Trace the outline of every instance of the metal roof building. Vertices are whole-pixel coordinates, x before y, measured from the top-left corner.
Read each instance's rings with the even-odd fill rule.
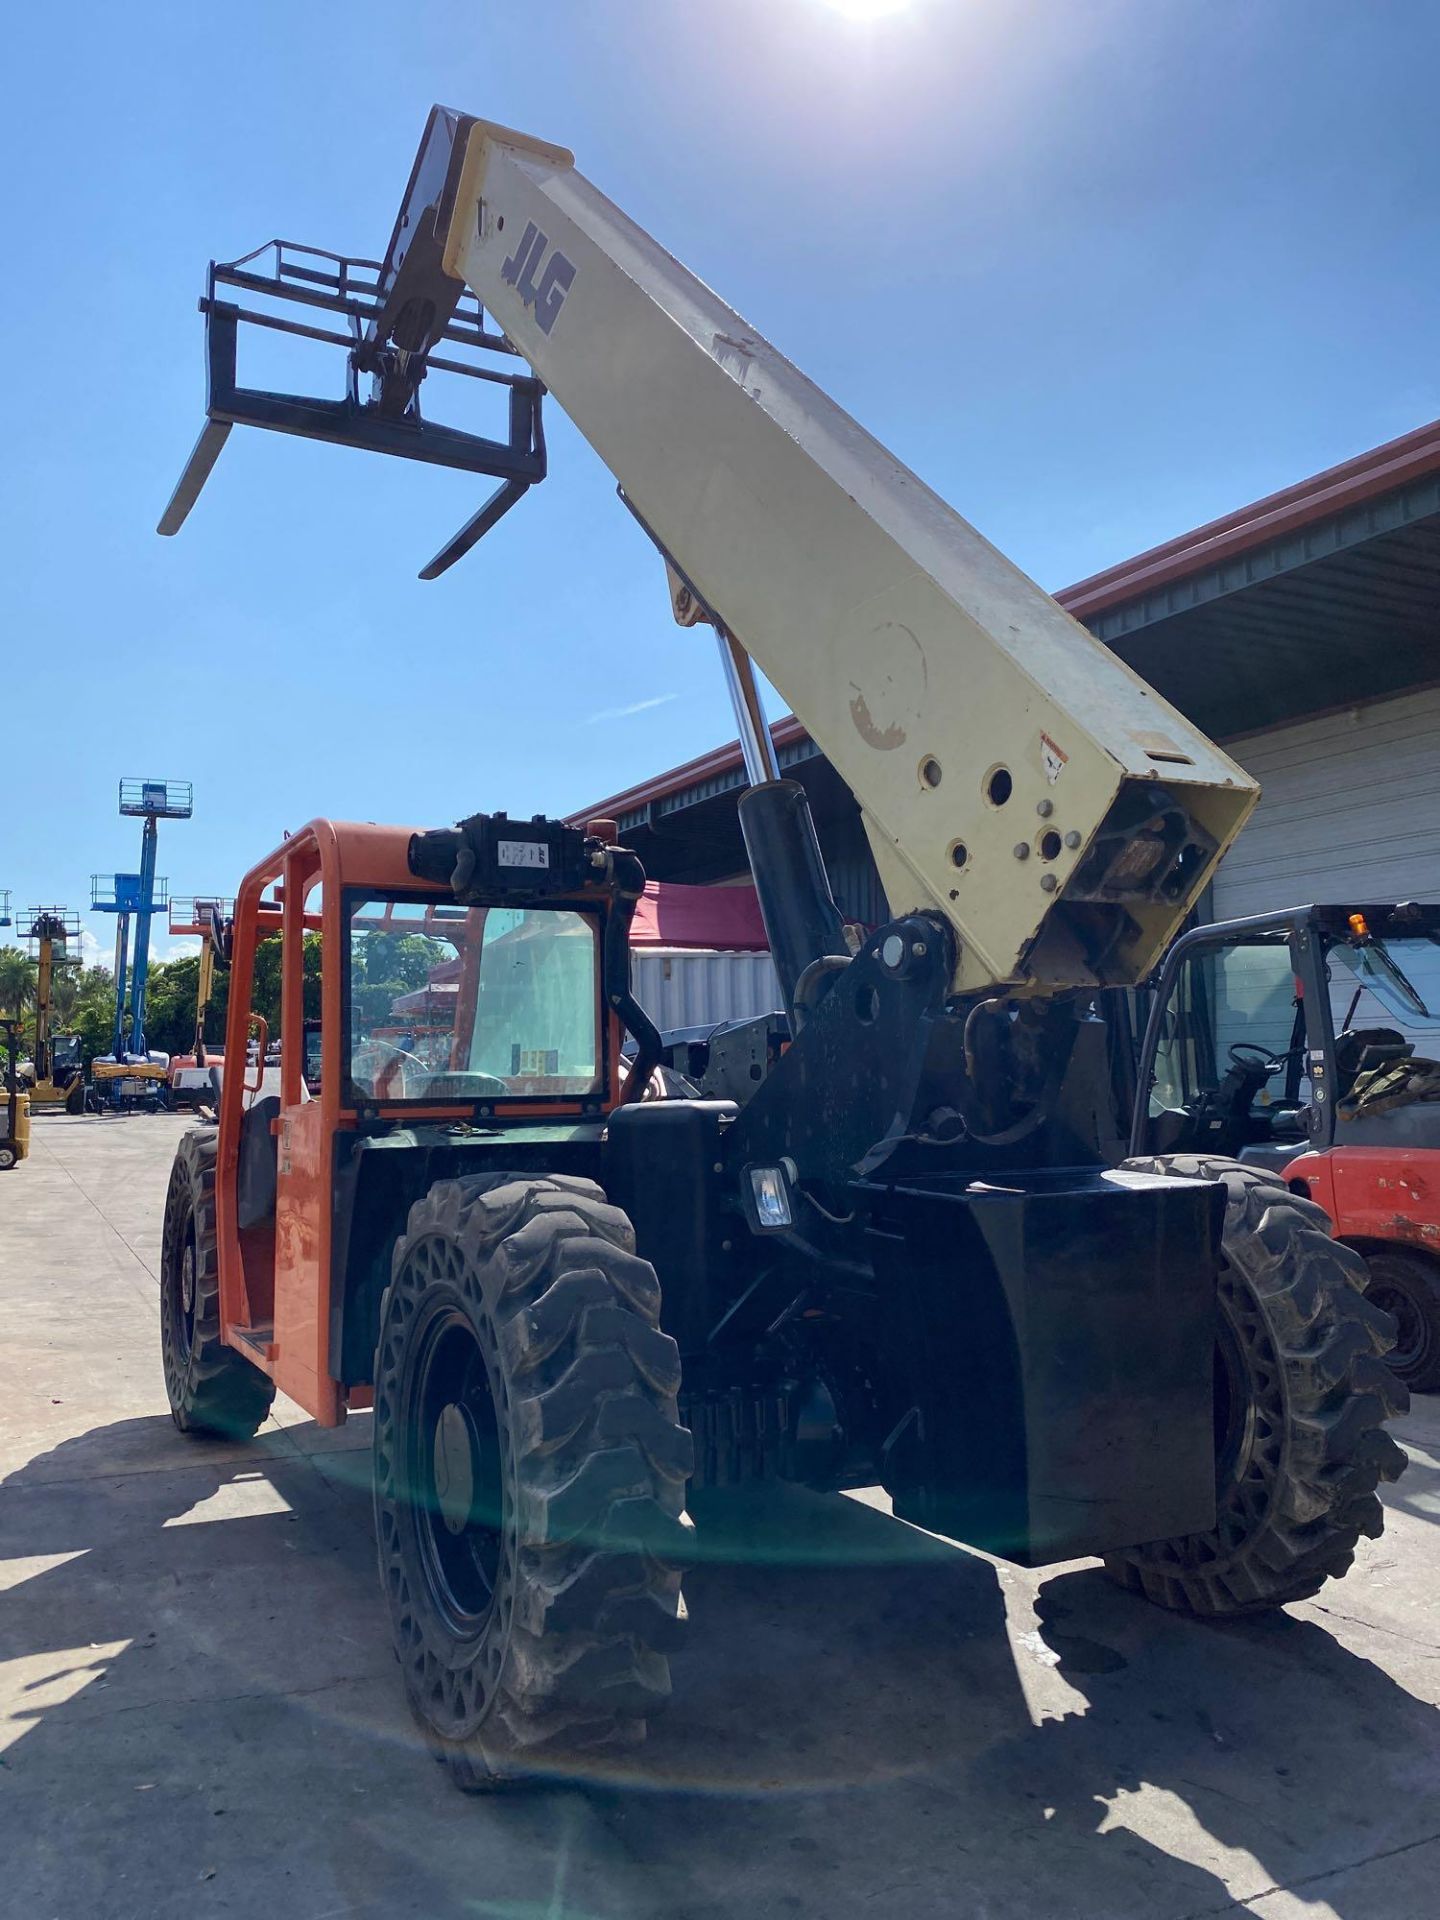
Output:
[[[1225,915],[1362,890],[1375,897],[1440,897],[1440,421],[1264,498],[1059,592],[1059,602],[1261,780],[1265,798],[1216,882],[1215,910]],[[611,815],[656,878],[712,882],[745,868],[734,803],[746,780],[734,742],[593,805],[575,818]],[[782,770],[807,786],[837,898],[848,916],[874,924],[887,917],[854,800],[796,719],[787,717],[772,728]]]

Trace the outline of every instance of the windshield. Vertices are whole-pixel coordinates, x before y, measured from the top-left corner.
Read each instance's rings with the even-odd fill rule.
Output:
[[[594,923],[569,909],[473,908],[370,897],[351,902],[348,917],[349,1076],[353,1096],[389,1102],[571,1097],[596,1091],[600,1081],[598,950]]]
[[[82,1040],[80,1034],[61,1034],[54,1037],[52,1041],[52,1059],[54,1067],[66,1067],[80,1064],[82,1057]]]
[[[1336,942],[1329,951],[1336,1030],[1375,1025],[1384,1011],[1407,1028],[1440,1029],[1440,942],[1435,935],[1425,934],[1407,937],[1371,938],[1362,943]]]

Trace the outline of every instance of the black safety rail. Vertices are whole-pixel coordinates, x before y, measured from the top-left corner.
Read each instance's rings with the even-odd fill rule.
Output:
[[[69,941],[78,941],[81,930],[78,912],[57,906],[35,906],[27,909],[22,918],[22,936],[33,950],[46,940],[63,949]]]
[[[190,935],[209,935],[213,919],[217,914],[221,923],[233,917],[234,897],[212,895],[172,896],[169,901],[169,916],[168,931],[171,936]]]

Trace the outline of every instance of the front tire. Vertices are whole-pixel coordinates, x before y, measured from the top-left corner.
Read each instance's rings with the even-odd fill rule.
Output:
[[[1381,1359],[1394,1342],[1394,1322],[1363,1297],[1369,1276],[1360,1257],[1331,1238],[1323,1211],[1267,1175],[1230,1160],[1180,1155],[1125,1162],[1137,1170],[1221,1181],[1227,1191],[1218,1294],[1216,1373],[1217,1523],[1208,1532],[1145,1544],[1106,1559],[1107,1571],[1128,1588],[1171,1608],[1210,1618],[1262,1611],[1312,1597],[1326,1581],[1348,1572],[1360,1534],[1376,1539],[1384,1527],[1377,1483],[1398,1479],[1406,1457],[1381,1424],[1408,1407],[1408,1393]]]
[[[1440,1392],[1440,1270],[1423,1256],[1388,1248],[1374,1248],[1365,1255],[1369,1276],[1367,1299],[1397,1322],[1397,1338],[1387,1364],[1410,1392]]]
[[[679,1350],[658,1328],[659,1288],[652,1268],[635,1255],[631,1224],[588,1179],[495,1174],[437,1183],[411,1208],[383,1305],[375,1372],[375,1503],[380,1572],[411,1710],[457,1785],[472,1792],[526,1776],[575,1772],[593,1748],[635,1742],[671,1690],[666,1658],[685,1626],[679,1567],[688,1553],[684,1490],[692,1465],[690,1434],[678,1423]]]
[[[193,1129],[182,1136],[177,1148],[165,1207],[161,1275],[161,1339],[163,1368],[172,1417],[179,1431],[242,1439],[252,1438],[266,1417],[274,1397],[274,1384],[263,1372],[221,1341],[217,1218],[215,1192],[218,1139],[215,1134]]]

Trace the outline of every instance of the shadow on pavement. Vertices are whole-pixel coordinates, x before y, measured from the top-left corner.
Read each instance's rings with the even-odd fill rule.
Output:
[[[16,1913],[310,1915],[664,1916],[668,1920],[777,1915],[1202,1916],[1256,1893],[1411,1846],[1426,1834],[1440,1779],[1435,1712],[1317,1626],[1288,1616],[1218,1629],[1177,1620],[1116,1591],[1090,1566],[1043,1578],[1031,1631],[1030,1581],[856,1503],[789,1492],[699,1506],[706,1556],[688,1582],[694,1639],[674,1665],[677,1699],[638,1756],[584,1785],[465,1801],[429,1763],[405,1716],[374,1575],[366,1454],[328,1451],[307,1426],[242,1449],[184,1442],[161,1417],[100,1427],[37,1458],[0,1487],[0,1560],[10,1563],[0,1611],[0,1655],[25,1720],[0,1766],[0,1818],[26,1845],[7,1848],[7,1901]],[[1343,1920],[1371,1920],[1324,1880],[1305,1896],[1328,1900]]]

